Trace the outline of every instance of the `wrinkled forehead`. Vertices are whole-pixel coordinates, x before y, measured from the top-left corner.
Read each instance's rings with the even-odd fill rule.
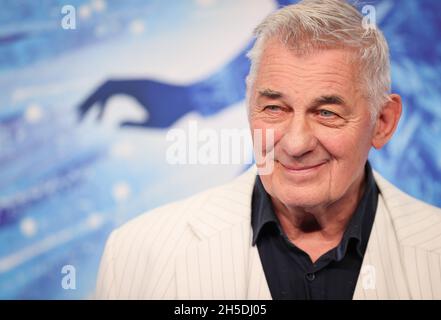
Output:
[[[317,56],[325,56],[327,53],[332,52],[339,62],[357,69],[359,62],[359,48],[351,47],[340,44],[328,43],[330,44],[317,43],[311,42],[306,39],[300,42],[288,43],[277,37],[272,37],[262,43],[262,53],[260,57],[260,65],[263,60],[273,59],[278,60],[284,59],[285,62],[292,58],[305,61],[310,57]],[[326,63],[325,58],[322,62]]]
[[[306,49],[303,47],[296,48],[290,47],[281,42],[276,39],[272,39],[266,42],[261,55],[259,64],[257,68],[254,90],[261,89],[262,87],[275,87],[283,85],[293,87],[308,87],[312,86],[333,87],[341,91],[350,90],[359,83],[359,69],[356,56],[356,50],[346,47],[316,48],[309,47]]]

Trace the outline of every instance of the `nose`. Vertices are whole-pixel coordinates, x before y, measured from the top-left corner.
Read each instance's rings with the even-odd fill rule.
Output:
[[[307,119],[305,115],[297,115],[292,118],[290,122],[285,129],[286,130],[281,139],[281,145],[285,152],[288,156],[297,158],[305,155],[312,151],[316,148],[318,141],[314,133],[313,129]]]

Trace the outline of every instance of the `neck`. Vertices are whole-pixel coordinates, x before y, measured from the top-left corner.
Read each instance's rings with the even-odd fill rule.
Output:
[[[308,253],[313,261],[324,253],[338,245],[342,238],[348,224],[363,194],[365,187],[364,179],[366,175],[362,174],[352,185],[345,194],[345,195],[338,200],[330,203],[313,207],[293,207],[287,206],[276,199],[272,198],[276,216],[280,222],[282,229],[288,237],[294,244]]]

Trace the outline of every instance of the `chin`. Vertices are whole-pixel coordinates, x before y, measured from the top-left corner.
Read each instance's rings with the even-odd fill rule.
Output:
[[[270,194],[286,205],[289,206],[312,207],[328,203],[331,197],[329,181],[328,177],[316,176],[310,179],[297,179],[300,181],[292,181],[291,177],[287,177],[283,172],[274,172],[273,176],[270,180],[271,190]]]
[[[290,190],[275,190],[275,197],[280,201],[286,206],[293,207],[301,207],[303,208],[320,206],[329,202],[329,192],[325,191],[315,190],[300,190],[297,188],[290,188]]]

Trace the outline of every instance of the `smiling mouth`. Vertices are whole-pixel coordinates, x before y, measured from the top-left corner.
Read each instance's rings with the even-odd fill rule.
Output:
[[[300,173],[305,172],[312,171],[320,167],[326,163],[326,161],[325,161],[317,164],[305,166],[294,165],[290,165],[284,164],[280,162],[281,165],[286,169],[291,172],[296,172]]]

